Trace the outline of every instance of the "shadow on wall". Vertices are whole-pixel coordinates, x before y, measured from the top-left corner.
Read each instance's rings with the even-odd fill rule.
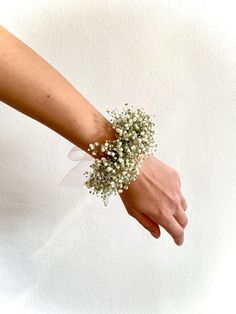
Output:
[[[193,208],[204,208],[207,197],[212,196],[207,204],[209,211],[200,213],[202,221],[207,221],[215,206],[213,193],[214,181],[215,160],[212,154],[216,151],[223,128],[222,123],[217,130],[206,127],[207,123],[216,123],[223,112],[220,103],[227,100],[224,86],[230,79],[228,70],[231,66],[220,47],[211,34],[186,18],[182,23],[168,12],[146,11],[147,15],[139,10],[127,6],[106,8],[102,6],[90,7],[82,7],[77,3],[74,7],[68,6],[62,8],[48,4],[26,17],[20,26],[22,37],[37,51],[67,76],[74,83],[79,82],[79,89],[93,102],[122,102],[125,97],[137,103],[147,103],[160,119],[160,147],[172,147],[169,159],[182,161],[183,172],[188,173],[186,177],[186,187],[191,186],[189,193],[189,202]],[[49,237],[45,236],[54,222],[55,209],[50,213],[35,205],[30,191],[37,189],[39,199],[46,205],[49,198],[52,206],[59,190],[38,184],[36,177],[32,178],[19,177],[15,180],[15,170],[8,168],[6,181],[10,188],[1,201],[1,237],[14,247],[19,245],[17,237],[11,239],[11,233],[27,238],[27,247],[23,245],[22,250],[13,252],[10,248],[5,249],[6,269],[12,274],[12,268],[17,268],[14,279],[9,279],[6,288],[10,291],[14,291],[15,302],[25,302],[32,297],[39,310],[45,303],[49,309],[57,308],[57,312],[80,309],[85,313],[97,308],[110,313],[124,312],[136,310],[144,313],[147,309],[156,313],[166,313],[167,309],[171,310],[175,300],[186,304],[186,291],[175,287],[187,287],[187,299],[205,294],[204,285],[202,291],[195,291],[200,282],[205,282],[207,273],[220,251],[220,245],[216,241],[220,224],[217,216],[211,215],[211,224],[206,232],[205,224],[196,224],[199,214],[190,212],[193,232],[197,234],[188,250],[188,255],[181,257],[181,263],[173,255],[172,264],[162,262],[166,258],[158,252],[159,258],[154,254],[150,254],[148,246],[128,255],[129,261],[134,263],[132,269],[126,264],[127,250],[124,243],[115,243],[105,231],[99,229],[86,230],[88,226],[102,225],[105,217],[100,217],[93,207],[93,201],[86,200],[81,209],[90,209],[84,217],[75,209],[63,213],[66,203],[70,209],[75,205],[74,200],[70,201],[66,191],[56,205],[62,201],[60,222],[50,233]],[[196,253],[202,249],[206,234],[211,237],[208,244],[211,251],[211,257],[200,263]],[[16,156],[12,163],[17,164],[17,155],[25,156],[22,146],[7,146],[8,151]],[[34,228],[28,228],[26,233],[21,228],[29,224],[35,224]],[[229,120],[234,107],[228,106]],[[176,134],[173,134],[173,125],[177,125]],[[198,164],[198,171],[192,164]],[[90,217],[93,210],[97,213]],[[148,259],[142,258],[147,253]],[[12,255],[9,261],[7,254]],[[156,107],[157,99],[160,105]],[[100,246],[101,242],[106,248]]]

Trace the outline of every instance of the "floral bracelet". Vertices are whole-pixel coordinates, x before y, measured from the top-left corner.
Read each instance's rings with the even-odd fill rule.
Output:
[[[130,183],[136,179],[140,172],[140,167],[148,155],[152,154],[154,148],[155,152],[158,144],[154,144],[154,127],[155,123],[151,119],[151,115],[144,112],[143,108],[135,110],[133,108],[128,108],[128,104],[125,104],[125,108],[120,112],[116,110],[105,110],[110,114],[111,118],[112,127],[116,133],[117,139],[113,140],[106,140],[105,144],[100,144],[97,142],[89,144],[88,151],[96,158],[90,166],[92,170],[83,172],[87,179],[84,183],[86,187],[90,190],[89,193],[100,195],[104,202],[105,207],[108,203],[108,199],[112,194],[121,193],[125,190],[127,190]],[[98,155],[98,148],[103,155],[100,159],[95,157]]]

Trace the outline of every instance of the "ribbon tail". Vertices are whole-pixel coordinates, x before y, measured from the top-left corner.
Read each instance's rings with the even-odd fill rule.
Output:
[[[84,172],[88,170],[90,165],[94,160],[92,156],[85,152],[83,150],[76,146],[74,146],[69,153],[68,156],[69,159],[75,161],[79,161],[63,178],[59,184],[59,186],[63,186],[80,187],[84,186],[85,179]]]
[[[85,178],[86,180],[84,173],[87,170],[89,170],[89,167],[91,163],[90,161],[81,161],[76,165],[64,176],[62,180],[59,184],[59,186],[67,186],[76,187],[80,186],[80,187],[84,186]]]

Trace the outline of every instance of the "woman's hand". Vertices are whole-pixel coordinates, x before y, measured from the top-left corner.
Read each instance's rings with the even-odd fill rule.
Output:
[[[187,208],[187,204],[181,192],[180,187],[181,187],[180,178],[177,172],[157,159],[154,155],[149,155],[143,163],[140,169],[140,172],[136,180],[130,183],[128,189],[119,194],[126,208],[127,212],[141,223],[146,229],[150,231],[153,236],[157,238],[160,236],[160,226],[162,226],[173,238],[177,245],[182,245],[184,240],[184,228],[186,227],[188,220],[185,211]]]

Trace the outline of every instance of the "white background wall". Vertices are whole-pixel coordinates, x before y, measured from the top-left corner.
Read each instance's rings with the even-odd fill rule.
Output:
[[[101,111],[128,103],[144,107],[151,113],[156,113],[156,139],[159,146],[157,157],[180,172],[183,193],[187,201],[189,222],[183,247],[177,247],[170,236],[164,230],[159,240],[154,239],[127,213],[118,196],[113,198],[107,208],[86,190],[58,187],[59,181],[76,164],[66,158],[73,145],[48,128],[1,103],[0,108],[1,127],[0,132],[0,293],[1,313],[48,314],[106,313],[113,314],[198,314],[235,313],[236,251],[236,160],[236,26],[234,1],[150,1],[66,0],[14,1],[1,1],[0,12],[1,24],[23,40],[68,78],[91,103]]]

